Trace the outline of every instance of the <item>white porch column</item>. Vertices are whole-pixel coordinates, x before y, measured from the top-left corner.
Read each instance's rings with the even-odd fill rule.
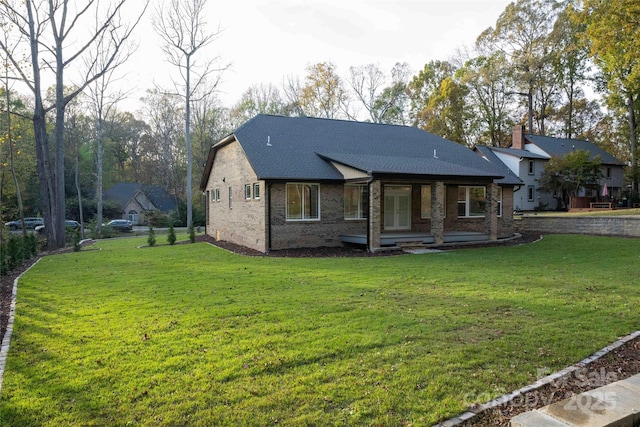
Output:
[[[375,252],[379,250],[381,246],[381,184],[379,180],[373,180],[369,186],[369,201],[368,249],[371,252]]]
[[[446,199],[445,195],[446,187],[444,182],[437,182],[431,186],[432,190],[431,219],[431,233],[434,237],[434,242],[437,244],[444,244],[444,220],[446,212],[446,205],[445,203]]]
[[[494,241],[497,240],[498,234],[498,219],[499,185],[492,183],[486,186],[486,195],[485,218],[485,231],[489,236],[490,240]]]

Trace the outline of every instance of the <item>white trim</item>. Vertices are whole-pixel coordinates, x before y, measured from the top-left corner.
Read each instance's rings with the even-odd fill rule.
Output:
[[[486,205],[487,195],[487,188],[484,186],[470,186],[458,186],[458,191],[461,187],[465,189],[465,198],[464,202],[465,208],[465,214],[463,215],[458,214],[458,218],[481,218],[486,217],[486,213],[487,212],[483,211],[482,215],[470,215],[470,189],[475,188],[482,188],[484,191],[484,199]],[[457,195],[457,208],[462,202]]]
[[[389,228],[386,224],[386,210],[384,216],[382,219],[382,223],[384,230],[393,231],[402,231],[411,230],[412,224],[412,197],[413,189],[412,185],[385,185],[384,187],[383,208],[386,203],[386,198],[388,194],[399,196],[408,196],[407,226],[397,226],[397,213],[394,211],[394,225]],[[397,197],[394,198],[394,210],[397,208]]]
[[[321,189],[319,183],[303,182],[287,182],[285,185],[285,220],[288,222],[307,222],[312,221],[316,222],[321,220]],[[289,218],[289,211],[288,188],[289,185],[304,186],[313,186],[317,187],[317,217],[303,218]],[[304,210],[303,208],[305,203],[304,196],[304,192],[301,192],[302,201],[301,212],[301,216],[304,216]]]

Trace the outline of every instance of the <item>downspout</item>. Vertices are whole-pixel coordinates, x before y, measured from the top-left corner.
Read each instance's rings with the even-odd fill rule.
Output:
[[[371,194],[371,184],[374,179],[372,175],[367,182],[368,198],[369,198],[368,203],[369,208],[369,212],[367,216],[367,223],[366,240],[366,244],[367,252],[371,252],[370,240],[371,222],[372,211]]]
[[[266,248],[267,248],[266,252],[267,254],[271,251],[272,239],[271,214],[272,216],[272,205],[271,198],[272,184],[270,181],[267,185],[267,217],[266,221],[267,233],[267,243]]]

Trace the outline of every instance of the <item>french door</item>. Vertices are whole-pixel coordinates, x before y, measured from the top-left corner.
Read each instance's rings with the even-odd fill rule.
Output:
[[[390,231],[407,230],[411,229],[411,186],[385,186],[384,191],[384,229]]]

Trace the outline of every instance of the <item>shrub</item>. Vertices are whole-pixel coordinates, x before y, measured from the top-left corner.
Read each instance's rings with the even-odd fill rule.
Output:
[[[193,224],[192,224],[189,229],[189,236],[191,243],[195,243],[196,237],[195,230]]]
[[[175,231],[173,225],[170,225],[169,227],[169,231],[167,239],[170,245],[174,245],[176,241],[176,236]]]
[[[79,229],[77,229],[72,231],[73,235],[73,248],[74,252],[79,252],[81,249],[80,240],[81,242],[81,234]]]
[[[7,244],[7,258],[8,270],[10,271],[14,269],[20,265],[24,261],[23,238],[20,236],[12,236],[9,240]]]
[[[5,276],[9,271],[7,259],[7,247],[6,243],[3,242],[0,246],[0,275]]]
[[[36,256],[38,252],[38,240],[35,234],[28,234],[24,239],[24,250],[25,258],[30,258]]]
[[[156,242],[156,239],[154,230],[152,226],[149,226],[148,238],[147,241],[149,246],[151,247],[155,246]]]

